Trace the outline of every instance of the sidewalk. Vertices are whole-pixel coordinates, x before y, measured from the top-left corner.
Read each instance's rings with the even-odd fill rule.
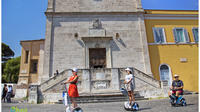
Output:
[[[143,112],[198,112],[198,94],[193,94],[191,95],[186,95],[184,96],[186,100],[188,105],[185,107],[171,107],[170,102],[169,104],[169,99],[158,99],[148,100],[138,101],[138,102],[140,106],[140,111]],[[64,105],[62,104],[24,104],[14,103],[10,104],[4,103],[2,105],[2,112],[9,112],[10,107],[15,106],[17,106],[17,108],[23,109],[27,108],[28,112],[64,112]],[[79,104],[79,105],[84,111],[85,112],[127,112],[124,110],[123,103],[125,102],[114,102],[110,103],[97,103]]]

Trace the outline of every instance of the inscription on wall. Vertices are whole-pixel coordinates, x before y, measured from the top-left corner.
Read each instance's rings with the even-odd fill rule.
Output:
[[[108,88],[108,82],[104,81],[98,82],[100,81],[94,83],[94,88],[97,89],[104,89]]]

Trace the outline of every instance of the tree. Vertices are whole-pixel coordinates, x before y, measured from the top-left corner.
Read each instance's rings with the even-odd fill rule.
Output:
[[[3,69],[4,74],[2,76],[2,82],[5,83],[9,83],[7,82],[11,83],[12,82],[13,83],[17,83],[18,79],[19,72],[20,68],[20,59],[22,58],[19,57],[15,57],[17,58],[13,58],[11,59],[6,62],[4,70]]]
[[[14,52],[13,52],[11,48],[10,50],[10,47],[4,43],[2,43],[2,61],[4,62],[10,59],[12,59],[10,58],[14,56]]]

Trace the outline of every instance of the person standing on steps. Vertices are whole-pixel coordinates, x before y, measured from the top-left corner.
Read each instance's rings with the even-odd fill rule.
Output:
[[[68,91],[69,96],[71,100],[73,108],[76,108],[77,106],[77,104],[75,100],[76,97],[79,97],[78,88],[77,89],[78,75],[77,76],[78,69],[77,68],[73,68],[72,70],[72,74],[74,74],[68,78],[68,79],[64,84],[70,83]]]
[[[57,69],[56,71],[56,75],[59,75],[59,73]]]

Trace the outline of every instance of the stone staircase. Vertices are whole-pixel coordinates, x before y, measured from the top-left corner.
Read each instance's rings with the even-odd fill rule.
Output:
[[[64,70],[63,72],[59,73],[59,74],[52,77],[48,80],[44,82],[39,85],[41,92],[45,92],[54,86],[55,86],[66,80],[67,80],[68,76],[67,74],[68,70]]]
[[[128,101],[128,97],[123,95],[120,93],[115,93],[111,95],[107,94],[101,94],[87,95],[83,95],[77,98],[76,97],[76,102],[79,103],[98,103],[113,102],[123,102]],[[146,98],[142,97],[144,96],[140,96],[138,92],[136,91],[134,95],[135,95],[135,99],[136,101],[141,100],[145,100],[149,98]],[[63,100],[60,100],[56,103],[62,104],[63,102]]]
[[[127,97],[122,95],[122,94],[119,89],[113,89],[114,86],[106,89],[101,90],[96,92],[94,86],[81,86],[80,84],[86,83],[82,80],[90,82],[90,84],[94,84],[93,81],[96,81],[91,79],[92,74],[86,75],[88,74],[85,75],[85,73],[91,73],[92,72],[88,69],[84,69],[82,70],[78,70],[82,72],[78,73],[80,75],[78,87],[80,92],[80,97],[76,99],[78,103],[89,103],[110,102],[115,102],[128,101]],[[163,95],[163,90],[162,90],[160,81],[156,80],[152,77],[146,74],[135,68],[133,68],[135,79],[136,87],[135,92],[136,90],[135,95],[136,100],[144,100],[151,97],[151,96],[156,97],[162,97]],[[62,103],[62,94],[63,88],[59,85],[63,82],[70,76],[71,76],[71,70],[64,70],[64,71],[60,73],[60,74],[53,77],[39,85],[38,90],[39,95],[39,99],[46,100],[45,103],[51,102],[58,103]],[[119,76],[118,81],[119,79],[119,88],[123,87],[122,83],[124,80],[125,74],[124,68],[113,68],[115,72],[113,73],[111,68],[111,71],[106,71],[106,73],[110,73],[112,74],[110,76],[114,75],[114,76],[118,75]],[[84,90],[90,88],[89,92],[84,92]],[[89,76],[89,79],[85,79],[84,80],[85,76]],[[110,80],[110,84],[112,84],[112,76],[111,79],[106,80]]]

